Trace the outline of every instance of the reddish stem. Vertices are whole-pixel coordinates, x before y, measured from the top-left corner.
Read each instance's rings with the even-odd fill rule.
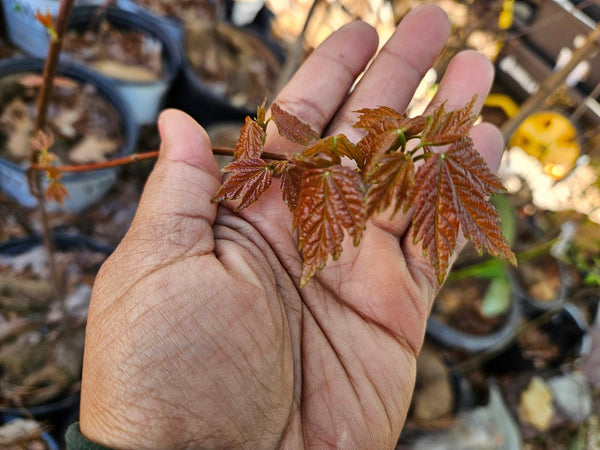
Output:
[[[67,165],[52,167],[61,173],[80,172],[104,169],[124,165],[133,162],[142,160],[155,158],[159,156],[159,151],[149,151],[151,152],[137,153],[124,157],[96,163],[76,165]],[[234,155],[234,149],[227,147],[213,147],[213,154],[217,155],[232,156]],[[261,155],[264,159],[275,160],[286,160],[286,156],[284,155],[273,153],[265,152]],[[33,164],[30,169],[42,171],[47,169],[47,167],[37,164]]]

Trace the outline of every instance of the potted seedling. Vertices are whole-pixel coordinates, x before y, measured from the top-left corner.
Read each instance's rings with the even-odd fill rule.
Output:
[[[69,23],[69,30],[64,37],[63,52],[65,59],[74,60],[91,68],[107,78],[114,84],[128,103],[138,124],[143,125],[153,125],[163,104],[167,91],[180,68],[180,55],[178,46],[165,31],[150,18],[113,7],[75,7]]]
[[[14,196],[27,192],[26,201],[38,200],[44,236],[13,240],[3,243],[0,249],[0,313],[3,319],[3,332],[0,340],[1,392],[0,405],[3,414],[20,415],[35,415],[54,418],[68,407],[76,407],[81,365],[86,311],[94,275],[110,250],[86,239],[52,235],[45,204],[49,200],[61,202],[71,197],[73,209],[79,209],[90,194],[97,197],[97,193],[78,190],[82,185],[98,187],[85,181],[87,173],[70,177],[52,169],[52,165],[62,161],[75,160],[74,154],[95,155],[119,154],[133,149],[136,128],[126,104],[117,92],[95,74],[74,64],[65,67],[58,64],[62,39],[73,3],[65,0],[61,4],[56,25],[44,15],[39,15],[53,38],[46,61],[34,59],[2,60],[3,75],[0,92],[3,122],[2,148],[13,153],[29,153],[26,163],[2,162],[2,188],[9,187]],[[104,176],[101,170],[92,174],[96,184]]]
[[[96,74],[78,65],[60,65],[58,71],[60,76],[54,82],[54,96],[49,105],[51,116],[47,126],[48,134],[51,138],[52,151],[60,164],[84,164],[104,161],[109,157],[122,156],[132,153],[137,138],[137,127],[133,120],[129,107],[112,86]],[[0,189],[25,206],[35,207],[36,199],[29,189],[27,170],[30,163],[31,147],[30,143],[34,133],[37,100],[42,86],[44,61],[30,58],[21,58],[0,61]],[[87,173],[66,175],[61,180],[70,195],[64,199],[64,209],[77,213],[100,199],[116,180],[117,176],[116,168]]]
[[[177,17],[180,21],[180,42],[183,66],[179,77],[173,84],[173,88],[168,97],[168,105],[181,109],[189,113],[203,125],[227,121],[243,121],[245,116],[250,115],[266,97],[271,97],[273,87],[276,83],[279,74],[281,59],[281,52],[276,52],[277,46],[264,35],[235,26],[223,19],[225,6],[221,3],[180,1],[146,1],[120,2],[121,7],[152,14],[161,18],[163,24],[165,17]]]
[[[454,267],[434,303],[432,314],[428,321],[427,331],[428,335],[447,346],[474,353],[490,350],[497,351],[508,345],[514,337],[521,322],[521,309],[507,273],[507,266],[503,260],[495,258],[487,259],[480,257],[469,244],[458,257]],[[502,229],[509,242],[513,242],[515,235],[515,219],[508,198],[504,196],[496,196],[493,200],[502,220]]]
[[[9,41],[26,54],[30,56],[42,58],[46,56],[49,41],[48,30],[46,26],[38,20],[39,14],[46,14],[50,17],[56,17],[58,13],[60,4],[60,0],[3,0],[2,3],[6,26],[6,34]],[[107,0],[77,0],[77,5],[103,5]]]

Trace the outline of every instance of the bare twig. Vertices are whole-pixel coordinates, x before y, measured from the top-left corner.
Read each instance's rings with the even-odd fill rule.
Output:
[[[47,58],[46,58],[43,76],[43,83],[39,94],[37,106],[37,114],[34,126],[33,134],[46,127],[48,110],[52,93],[54,80],[62,47],[62,40],[67,28],[69,20],[75,0],[61,0],[55,28],[55,37],[50,40]],[[54,254],[54,248],[52,235],[42,187],[41,176],[33,176],[35,188],[33,193],[37,198],[41,214],[43,231],[44,244],[47,252],[48,262],[52,280],[57,295],[60,294],[62,290],[60,281],[56,269]],[[32,152],[31,162],[33,166],[38,163],[39,151]]]

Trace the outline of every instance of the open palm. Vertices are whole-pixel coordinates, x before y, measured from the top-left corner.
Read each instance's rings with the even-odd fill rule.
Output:
[[[82,391],[81,430],[89,439],[117,448],[300,448],[304,447],[391,448],[397,440],[409,406],[414,383],[416,357],[422,343],[427,316],[438,287],[433,270],[411,238],[410,214],[396,216],[391,222],[386,214],[371,219],[358,248],[348,242],[339,260],[330,263],[301,290],[298,286],[302,270],[290,213],[282,201],[276,184],[255,204],[240,213],[210,202],[222,181],[206,135],[185,113],[167,110],[159,121],[163,139],[159,161],[149,180],[130,231],[98,275],[89,314]],[[422,6],[407,16],[350,95],[349,90],[378,47],[376,33],[366,24],[354,22],[335,33],[311,55],[276,101],[323,135],[343,133],[355,140],[361,136],[352,126],[358,109],[385,105],[404,111],[422,77],[443,48],[450,28],[444,13],[435,6]],[[493,69],[483,56],[469,51],[458,54],[448,67],[432,107],[447,99],[448,108],[461,107],[479,93],[477,111],[491,84]],[[475,144],[493,170],[498,166],[503,142],[496,128],[482,123],[471,130]],[[298,150],[272,131],[266,145],[266,151],[282,153]]]

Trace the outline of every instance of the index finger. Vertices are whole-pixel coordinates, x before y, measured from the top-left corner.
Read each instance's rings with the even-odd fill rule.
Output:
[[[363,71],[377,49],[378,39],[376,31],[366,23],[357,21],[345,25],[326,39],[307,59],[275,100],[282,108],[309,125],[320,135],[331,120],[359,74]],[[289,143],[274,132],[269,136],[267,145],[279,153],[289,147]]]

